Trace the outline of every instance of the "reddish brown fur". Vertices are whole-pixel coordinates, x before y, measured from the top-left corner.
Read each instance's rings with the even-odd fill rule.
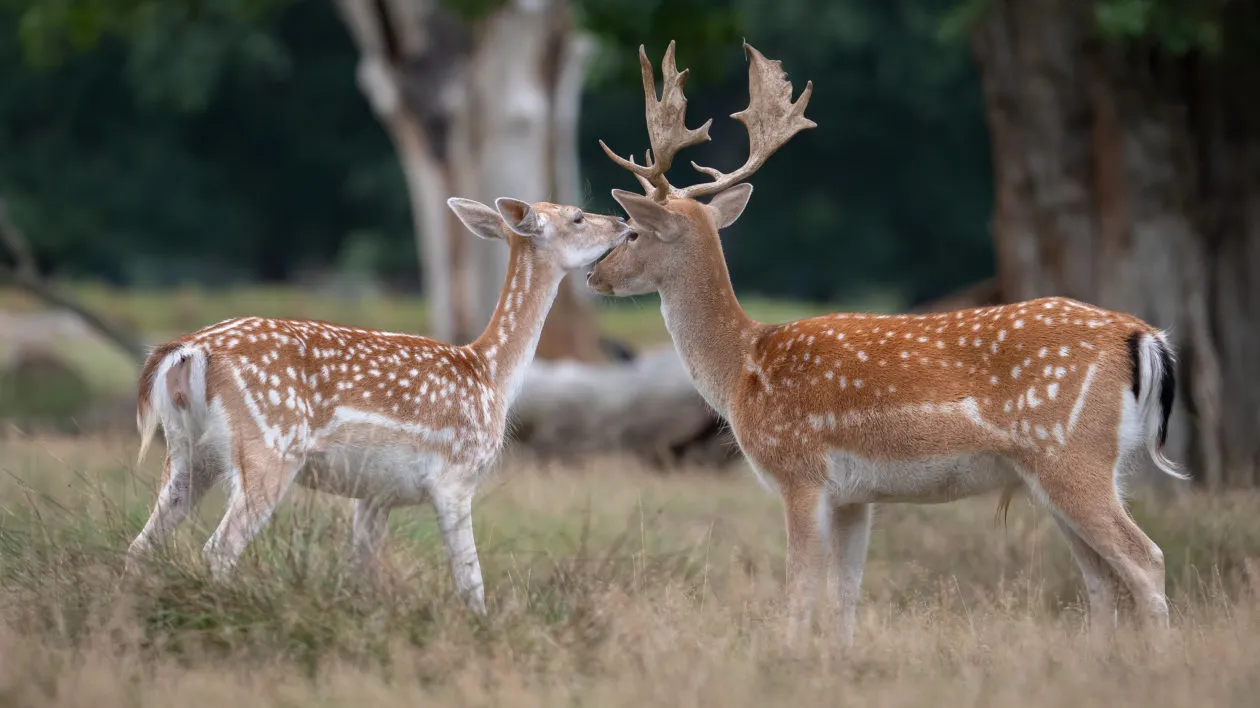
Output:
[[[1090,385],[1100,398],[1118,401],[1133,382],[1126,338],[1135,331],[1155,335],[1157,330],[1127,315],[1100,311],[1067,299],[1050,298],[1018,304],[930,315],[835,314],[768,327],[758,335],[749,354],[751,362],[731,393],[732,409],[758,410],[742,427],[748,440],[792,437],[791,456],[841,448],[872,459],[909,459],[939,452],[942,438],[950,440],[952,449],[993,450],[1018,457],[1030,465],[1049,445],[1062,445],[1090,364],[1097,366]],[[907,435],[892,440],[873,429],[907,406],[956,404],[974,397],[980,418],[994,428],[990,434],[965,419],[932,424],[955,427],[945,436],[937,427],[909,426]],[[825,420],[818,431],[815,418],[877,411],[871,421],[845,426]],[[1103,414],[1081,411],[1075,424]],[[906,414],[921,420],[921,409]],[[773,458],[772,444],[763,452]]]
[[[286,429],[304,422],[314,429],[327,425],[337,404],[352,401],[357,409],[402,418],[416,416],[422,408],[429,424],[457,423],[453,407],[432,410],[421,404],[438,401],[437,380],[445,387],[458,380],[460,398],[468,398],[476,384],[491,385],[486,362],[468,349],[446,344],[422,336],[361,329],[322,321],[248,317],[225,321],[173,340],[174,347],[187,346],[209,352],[206,391],[210,400],[227,395],[229,409],[244,412],[246,398],[264,412],[268,424]],[[182,370],[186,382],[187,368],[182,363],[171,367],[168,380]]]
[[[1094,626],[1105,636],[1117,593],[1127,587],[1152,622],[1167,623],[1161,552],[1130,519],[1117,493],[1113,475],[1120,460],[1119,437],[1123,401],[1133,399],[1133,365],[1128,339],[1135,333],[1159,340],[1160,332],[1137,318],[1062,298],[1047,298],[1001,306],[923,315],[831,314],[777,325],[754,322],[742,311],[731,287],[715,225],[732,220],[730,201],[711,206],[671,199],[663,205],[618,193],[642,237],[615,249],[589,275],[590,286],[607,295],[628,295],[659,289],[667,326],[699,390],[728,420],[741,448],[755,469],[774,482],[784,499],[788,531],[788,590],[795,606],[805,605],[823,543],[817,523],[819,504],[831,504],[834,519],[853,518],[831,541],[853,556],[835,555],[833,572],[849,618],[841,636],[851,637],[853,586],[865,554],[864,509],[871,501],[941,501],[971,494],[994,482],[928,476],[917,488],[914,482],[865,470],[923,460],[994,454],[1011,463],[1020,476],[999,482],[1003,513],[1015,489],[1027,483],[1050,505],[1088,582]],[[833,458],[863,460],[862,477],[834,479]],[[839,490],[857,490],[856,503]]]
[[[141,404],[146,405],[160,358],[182,347],[207,353],[206,392],[208,403],[221,399],[235,422],[234,435],[247,439],[255,435],[248,411],[251,406],[262,413],[266,426],[283,431],[299,428],[318,430],[328,425],[338,405],[351,405],[358,411],[436,429],[455,428],[470,436],[493,436],[503,428],[503,410],[496,413],[496,392],[504,388],[509,370],[532,343],[511,335],[517,322],[536,318],[548,302],[540,298],[522,299],[526,278],[521,269],[534,245],[509,232],[511,255],[499,306],[484,333],[469,346],[456,346],[421,336],[349,327],[323,321],[252,317],[227,320],[172,340],[153,353],[140,380]],[[188,396],[188,365],[186,359],[167,370],[168,391],[178,404]],[[549,266],[540,263],[529,270],[531,280],[551,277]],[[450,454],[450,445],[440,445],[442,454]]]
[[[147,524],[132,544],[133,557],[164,538],[185,518],[214,480],[225,479],[233,483],[227,511],[204,550],[216,577],[228,573],[254,534],[260,529],[292,483],[356,499],[353,545],[356,560],[370,560],[381,545],[390,508],[429,501],[434,505],[458,589],[476,610],[484,612],[484,596],[470,519],[473,493],[503,447],[508,410],[535,350],[548,311],[567,270],[590,263],[629,235],[625,221],[613,217],[585,214],[576,207],[501,198],[494,208],[470,200],[450,199],[447,204],[478,237],[509,241],[509,263],[499,301],[484,333],[468,346],[457,346],[421,336],[364,329],[311,320],[246,317],[227,320],[166,343],[151,355],[139,380],[139,422],[142,432],[141,457],[160,422],[168,439],[163,488]]]
[[[1163,471],[1180,476],[1158,449],[1157,396],[1173,377],[1158,375],[1172,358],[1160,332],[1137,318],[1061,298],[926,315],[831,314],[777,325],[754,322],[739,306],[730,282],[717,231],[739,218],[753,190],[742,181],[791,135],[814,124],[803,117],[808,88],[797,103],[778,64],[750,51],[750,108],[740,114],[753,145],[747,165],[728,176],[704,169],[716,182],[679,191],[663,178],[668,160],[644,167],[608,154],[637,177],[648,194],[613,191],[640,237],[615,248],[588,276],[590,286],[603,294],[623,296],[659,292],[667,328],[700,393],[725,417],[754,469],[774,483],[783,498],[788,536],[787,588],[794,605],[808,614],[810,588],[822,568],[824,530],[831,536],[830,587],[841,612],[841,641],[850,643],[874,501],[938,502],[1000,489],[999,511],[1004,513],[1014,489],[1025,484],[1051,508],[1087,581],[1093,622],[1105,635],[1122,584],[1133,594],[1147,619],[1167,625],[1162,552],[1128,517],[1116,488],[1123,455],[1145,446]],[[664,65],[670,111],[656,109],[651,67],[640,49],[653,151],[669,157],[696,139],[684,129],[681,81],[673,67],[672,43]],[[699,204],[694,195],[717,192],[709,204]]]

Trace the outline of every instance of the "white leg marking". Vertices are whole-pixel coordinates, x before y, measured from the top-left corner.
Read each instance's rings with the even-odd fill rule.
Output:
[[[862,578],[868,551],[872,513],[870,504],[852,504],[831,507],[825,512],[827,524],[824,530],[830,532],[830,551],[828,585],[828,593],[833,608],[837,614],[838,641],[843,648],[850,648],[853,644],[856,621],[856,610],[859,602]]]
[[[434,490],[433,503],[436,510],[439,528],[453,573],[457,591],[473,611],[484,615],[486,611],[483,580],[473,534],[472,517],[472,490]]]

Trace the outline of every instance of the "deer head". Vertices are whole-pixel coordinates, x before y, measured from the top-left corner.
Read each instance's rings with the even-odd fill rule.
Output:
[[[450,198],[447,203],[464,225],[476,236],[486,239],[518,239],[523,244],[529,244],[537,254],[566,270],[587,266],[624,240],[631,229],[624,219],[604,215],[588,214],[578,207],[542,202],[531,204],[511,198],[496,199],[494,208],[470,199]]]
[[[656,93],[653,68],[642,45],[639,50],[646,104],[646,119],[651,146],[643,165],[615,154],[602,140],[601,146],[616,163],[634,174],[646,192],[642,195],[614,188],[611,194],[630,216],[632,230],[623,243],[617,247],[588,275],[588,285],[602,294],[622,296],[654,292],[676,274],[685,272],[696,258],[719,249],[717,231],[735,222],[747,204],[753,188],[744,181],[797,132],[817,125],[803,115],[813,89],[810,81],[796,101],[792,101],[792,87],[778,60],[768,59],[749,44],[743,44],[749,60],[749,107],[731,116],[745,125],[749,138],[749,155],[743,166],[729,173],[691,163],[693,167],[713,180],[682,188],[673,187],[665,177],[679,149],[708,141],[709,120],[695,130],[685,126],[686,99],[682,89],[689,70],[677,71],[674,56],[675,43],[671,41],[662,63],[663,87],[659,100]],[[700,203],[696,198],[713,195],[709,203]]]

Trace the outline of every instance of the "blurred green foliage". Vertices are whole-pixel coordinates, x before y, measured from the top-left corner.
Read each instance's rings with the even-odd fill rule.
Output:
[[[275,11],[297,0],[182,0],[173,2],[158,0],[41,0],[35,1],[5,0],[4,5],[19,10],[18,35],[28,60],[39,67],[57,64],[69,55],[95,49],[104,37],[123,37],[132,42],[137,69],[163,72],[196,70],[213,73],[237,55],[269,60],[277,58],[269,49],[264,24]],[[204,88],[209,75],[204,75],[197,88]],[[162,59],[174,62],[174,66],[163,64]]]
[[[247,0],[197,3],[56,1],[31,4],[23,13],[12,3],[0,7],[0,36],[23,36],[23,43],[0,42],[0,63],[11,68],[0,88],[0,186],[47,266],[71,276],[91,275],[122,283],[218,282],[288,276],[301,267],[331,262],[352,229],[378,227],[410,264],[398,267],[414,273],[406,198],[392,150],[354,84],[355,51],[330,3],[277,0],[269,14]],[[104,7],[130,8],[129,20],[97,26],[100,35],[76,34],[87,50],[68,52],[32,48],[57,46],[59,34],[47,28],[33,38],[28,27],[79,17],[61,5],[93,18]]]
[[[46,266],[62,274],[144,285],[289,279],[308,268],[368,267],[401,284],[414,282],[418,271],[402,177],[390,145],[354,84],[356,53],[330,0],[0,0],[0,37],[0,63],[11,68],[0,86],[0,185]],[[992,272],[990,160],[978,79],[964,43],[942,39],[944,23],[959,17],[960,0],[844,0],[825,4],[800,0],[574,0],[578,22],[602,43],[584,97],[581,148],[589,209],[614,210],[608,189],[636,185],[597,149],[597,137],[626,154],[647,148],[635,50],[642,42],[656,64],[670,38],[679,41],[679,64],[694,72],[688,84],[690,125],[714,116],[713,142],[691,150],[671,177],[681,183],[704,178],[684,164],[690,159],[727,170],[743,161],[748,145],[742,127],[728,117],[748,100],[742,38],[783,63],[799,92],[808,78],[817,86],[808,113],[820,126],[797,136],[760,171],[751,208],[724,236],[733,276],[742,291],[831,301],[875,289],[928,297]],[[442,0],[465,18],[492,11],[499,0]],[[982,10],[983,0],[962,0]]]
[[[1098,25],[1105,35],[1121,40],[1152,39],[1168,52],[1179,55],[1198,50],[1213,54],[1220,52],[1222,48],[1223,27],[1220,12],[1226,0],[1098,0],[1095,4],[1095,14]]]
[[[0,86],[0,186],[47,267],[65,275],[99,277],[122,285],[289,279],[309,268],[348,268],[413,285],[418,272],[402,175],[391,148],[354,84],[356,54],[331,0],[0,0],[0,58],[9,71]],[[573,0],[577,20],[602,46],[588,76],[580,142],[588,209],[615,210],[607,190],[637,185],[596,147],[600,137],[625,154],[647,148],[635,48],[642,42],[657,65],[669,39],[677,39],[679,66],[691,68],[689,124],[715,117],[711,143],[691,149],[670,177],[681,183],[704,178],[685,164],[691,160],[729,170],[746,157],[746,136],[730,116],[748,97],[741,38],[782,61],[799,92],[808,78],[817,86],[808,113],[820,126],[797,136],[759,172],[751,209],[723,235],[737,288],[767,295],[834,301],[874,289],[899,291],[911,299],[931,296],[992,273],[990,160],[979,82],[964,39],[993,0]],[[1094,0],[1093,9],[1101,34],[1117,41],[1156,43],[1174,53],[1260,46],[1253,27],[1224,27],[1219,19],[1225,0]],[[440,0],[446,8],[471,21],[493,10],[504,0]]]
[[[0,46],[0,61],[19,68],[16,79],[0,88],[0,184],[46,264],[70,275],[95,275],[120,283],[157,284],[287,278],[306,267],[375,263],[383,276],[407,280],[417,272],[403,183],[392,150],[354,85],[355,52],[331,3],[293,0],[45,0],[0,6],[0,30],[23,41]],[[809,113],[821,127],[797,137],[757,175],[755,205],[727,235],[733,275],[742,291],[831,300],[876,287],[926,295],[986,275],[992,268],[986,221],[990,207],[987,144],[976,77],[963,48],[936,41],[939,18],[954,0],[851,0],[820,7],[803,0],[671,0],[574,0],[578,21],[602,42],[583,103],[582,157],[590,208],[614,210],[608,189],[635,184],[596,147],[598,137],[628,153],[646,148],[635,47],[643,42],[656,63],[670,38],[679,41],[679,65],[690,68],[691,124],[715,116],[714,141],[686,157],[727,170],[744,159],[747,143],[741,127],[724,117],[741,108],[747,93],[742,37],[784,62],[799,91],[808,77],[818,86]],[[493,10],[495,0],[445,0],[465,17]],[[683,164],[674,179],[700,177]]]

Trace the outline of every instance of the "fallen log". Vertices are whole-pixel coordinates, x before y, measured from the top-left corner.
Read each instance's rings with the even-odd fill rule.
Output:
[[[630,361],[594,364],[569,361],[535,361],[528,372],[520,395],[512,410],[511,453],[550,459],[566,459],[620,452],[632,455],[659,469],[687,466],[724,467],[739,458],[739,451],[723,419],[714,412],[696,391],[674,347],[667,345],[643,352]]]

